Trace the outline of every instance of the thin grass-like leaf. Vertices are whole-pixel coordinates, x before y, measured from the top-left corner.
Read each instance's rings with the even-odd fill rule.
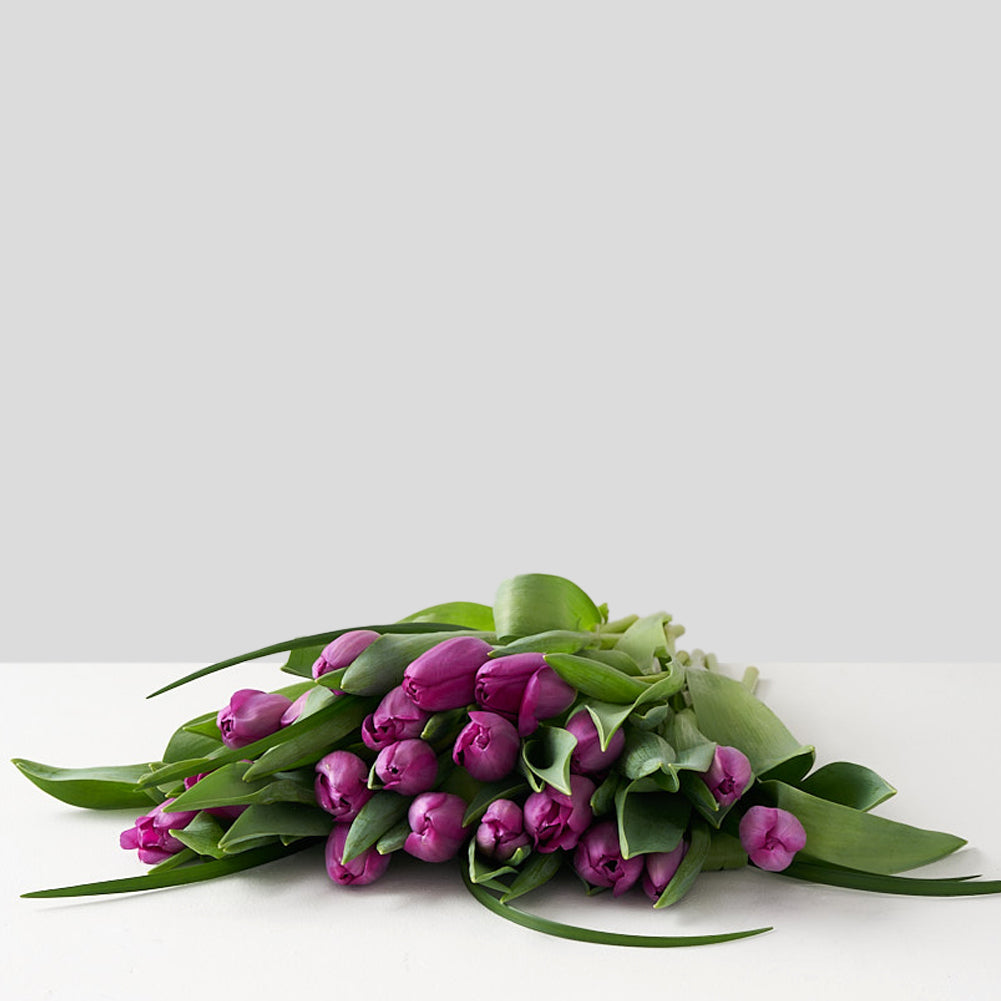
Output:
[[[970,882],[971,877],[958,877],[930,879],[871,873],[840,867],[802,861],[796,859],[778,875],[811,882],[873,892],[914,896],[969,896],[1001,893],[1001,880]]]

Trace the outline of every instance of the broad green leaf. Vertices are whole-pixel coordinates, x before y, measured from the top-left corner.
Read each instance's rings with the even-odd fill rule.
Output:
[[[390,854],[403,848],[406,839],[412,832],[407,818],[403,818],[380,837],[376,844],[376,849],[380,855]]]
[[[186,847],[151,867],[148,871],[149,874],[160,873],[177,868],[195,860],[199,856],[196,852],[190,848]]]
[[[637,779],[666,768],[677,757],[671,745],[658,734],[637,729],[633,727],[627,727],[624,749],[617,763],[618,768],[628,779]]]
[[[930,879],[877,874],[794,859],[789,867],[776,874],[806,881],[867,891],[916,896],[966,896],[1001,893],[1001,880],[970,882],[967,877]]]
[[[490,804],[499,799],[508,799],[512,800],[527,792],[527,785],[517,776],[513,774],[499,781],[483,784],[469,804],[462,821],[463,827],[467,827],[479,821],[485,813]]]
[[[721,744],[737,747],[748,757],[755,775],[761,778],[781,778],[794,781],[802,777],[812,765],[815,754],[814,748],[800,744],[770,709],[757,699],[740,683],[720,674],[698,669],[689,669],[686,675],[699,730],[708,738]]]
[[[501,582],[494,601],[494,616],[499,642],[553,630],[591,631],[602,622],[601,613],[589,596],[575,584],[565,578],[543,574],[526,574]]]
[[[798,783],[798,787],[811,795],[847,806],[857,810],[869,811],[895,794],[896,790],[875,772],[865,766],[849,762],[834,762],[820,768]]]
[[[214,738],[190,732],[184,729],[186,723],[172,735],[162,755],[162,761],[166,764],[171,764],[186,760],[200,758],[212,753],[222,747],[221,734],[217,731]],[[196,723],[202,717],[198,717],[188,723]]]
[[[477,850],[477,842],[473,837],[468,844],[468,872],[470,880],[474,883],[490,885],[501,876],[517,872],[517,866],[530,850],[527,846],[518,849],[512,858],[510,863],[499,863],[485,859]]]
[[[334,823],[333,817],[317,807],[296,803],[275,803],[275,804],[251,806],[238,817],[219,842],[219,846],[228,854],[243,851],[248,844],[273,836],[294,837],[328,837]]]
[[[738,838],[725,832],[719,831],[712,831],[708,852],[702,867],[702,872],[742,868],[747,865],[747,856]]]
[[[597,646],[600,640],[596,633],[561,630],[551,630],[545,632],[513,640],[509,643],[495,648],[489,656],[493,659],[530,652],[543,653],[572,653]]]
[[[814,859],[871,873],[888,874],[912,869],[940,859],[966,844],[965,840],[951,834],[917,828],[821,799],[778,780],[761,783],[762,792],[779,807],[794,814],[802,824],[807,834],[807,842],[804,852]]]
[[[185,828],[178,830],[172,830],[170,833],[198,855],[221,858],[225,856],[225,852],[219,847],[219,843],[225,832],[221,824],[211,815],[201,811]]]
[[[670,852],[680,843],[690,816],[690,803],[682,796],[659,792],[635,792],[632,783],[618,787],[615,798],[620,847],[625,859],[651,852]]]
[[[317,686],[316,682],[312,680],[306,681],[299,681],[277,689],[270,693],[281,695],[294,701],[301,695],[311,690],[316,690]]]
[[[151,693],[146,698],[152,698],[190,682],[229,667],[275,654],[289,652],[300,648],[322,647],[347,632],[358,630],[370,630],[384,634],[411,634],[454,630],[459,627],[446,623],[419,623],[415,622],[357,626],[286,640],[206,666],[170,683]]]
[[[569,685],[590,698],[605,702],[620,704],[631,704],[646,691],[646,686],[640,681],[611,666],[589,658],[570,654],[547,654],[545,660]]]
[[[85,768],[59,768],[16,757],[12,762],[22,774],[43,791],[65,803],[89,809],[124,809],[133,808],[147,810],[163,798],[158,792],[138,786],[139,778],[150,771],[150,764]]]
[[[639,619],[630,626],[616,644],[615,649],[628,655],[639,664],[645,675],[659,670],[655,657],[659,654],[666,656],[673,652],[673,644],[669,644],[665,630],[665,626],[672,617],[666,613],[660,612]]]
[[[202,862],[165,872],[148,873],[141,876],[49,889],[21,894],[26,898],[60,898],[142,891],[203,881],[227,875],[290,856],[314,844],[314,840],[300,840],[290,847],[275,845],[246,852],[236,856]]]
[[[453,743],[459,732],[469,721],[466,707],[433,713],[428,719],[421,733],[421,739],[433,745],[437,745],[444,742]]]
[[[206,716],[195,720],[189,723],[184,725],[183,729],[187,732],[192,734],[206,737],[214,740],[218,743],[222,742],[219,728],[216,721],[217,717],[217,713],[211,713]]]
[[[268,778],[245,782],[245,775],[251,766],[245,762],[234,762],[210,773],[177,797],[171,805],[171,810],[176,812],[203,809],[223,806],[285,802],[316,804],[311,777],[307,778],[291,773],[284,773]]]
[[[380,791],[367,801],[352,822],[346,838],[343,855],[343,862],[348,862],[373,845],[396,825],[408,812],[411,799],[392,792]]]
[[[467,630],[446,632],[433,632],[415,636],[383,635],[363,651],[347,669],[340,683],[341,690],[357,695],[382,696],[402,683],[406,667],[419,656],[440,643],[457,635],[479,635],[488,642],[492,639],[492,634],[477,634]]]
[[[705,824],[696,820],[692,826],[689,848],[677,870],[654,905],[658,909],[673,905],[688,893],[704,866],[711,840],[709,829]]]
[[[432,606],[414,613],[400,620],[403,623],[419,622],[448,623],[467,629],[490,632],[495,631],[493,612],[490,606],[477,603],[459,601]]]
[[[503,903],[507,903],[537,889],[552,879],[561,867],[562,863],[562,852],[542,853],[538,852],[531,855],[523,865],[511,885],[502,898]]]
[[[534,734],[523,741],[521,749],[521,759],[526,768],[540,780],[567,795],[571,795],[570,778],[570,759],[577,742],[576,737],[568,731],[557,727],[541,725]]]
[[[641,668],[629,655],[622,651],[614,649],[582,650],[579,655],[586,659],[593,660],[614,668],[624,674],[634,677],[643,675]]]
[[[598,732],[600,747],[602,751],[607,750],[612,738],[632,712],[634,707],[633,703],[620,704],[593,700],[584,703],[584,707],[591,717]]]
[[[463,880],[470,893],[484,906],[505,919],[538,932],[566,939],[606,945],[654,948],[696,946],[720,943],[748,937],[772,930],[771,927],[714,935],[692,936],[646,936],[606,932],[566,924],[527,913],[504,902],[510,898],[510,891],[499,900],[487,890],[471,882],[468,872],[463,868]]]
[[[287,661],[281,668],[283,672],[305,678],[312,678],[312,666],[319,657],[326,645],[321,643],[314,646],[297,648],[290,651]]]
[[[600,817],[611,812],[614,807],[614,799],[616,791],[620,783],[620,777],[614,770],[609,772],[603,781],[596,788],[590,799],[590,804],[594,817]]]
[[[700,814],[711,823],[714,828],[719,828],[725,813],[702,778],[693,772],[684,770],[681,774],[676,773],[678,785]]]
[[[349,665],[325,673],[316,679],[315,683],[334,692],[341,692],[343,678],[346,673]]]
[[[637,698],[635,708],[667,701],[671,696],[679,692],[684,688],[686,677],[685,667],[678,662],[671,661],[666,670],[659,672],[655,675],[646,676],[643,680],[646,686],[646,691]]]

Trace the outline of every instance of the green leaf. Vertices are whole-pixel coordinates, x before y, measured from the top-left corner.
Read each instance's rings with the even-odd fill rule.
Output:
[[[589,596],[575,584],[565,578],[543,574],[526,574],[501,582],[494,601],[494,617],[500,642],[553,630],[588,631],[595,629],[602,621],[601,613]]]
[[[551,630],[545,632],[516,639],[503,646],[496,647],[489,656],[493,659],[530,652],[543,653],[571,653],[596,646],[601,641],[596,633],[561,630]]]
[[[166,764],[174,763],[184,760],[202,757],[215,751],[222,746],[221,736],[217,726],[215,735],[211,737],[191,732],[185,728],[208,718],[214,718],[218,714],[208,713],[190,720],[175,731],[171,737],[162,756],[162,761]]]
[[[614,807],[614,797],[620,783],[620,778],[617,772],[611,770],[603,781],[598,785],[591,797],[590,804],[593,815],[597,818],[610,812]]]
[[[658,909],[672,905],[684,897],[694,884],[697,877],[702,870],[706,859],[711,840],[709,829],[705,824],[696,820],[692,825],[691,838],[688,850],[677,870],[653,906]]]
[[[294,649],[289,652],[289,656],[285,664],[280,668],[283,672],[305,678],[312,678],[312,667],[324,649],[326,644],[321,643],[316,645]]]
[[[358,695],[381,696],[402,683],[406,667],[419,656],[438,644],[457,635],[480,635],[489,642],[492,634],[475,634],[467,630],[447,632],[433,632],[417,636],[383,635],[363,651],[347,669],[339,685],[346,692]]]
[[[559,870],[562,864],[562,853],[558,852],[543,853],[538,852],[531,855],[521,868],[518,874],[507,891],[503,895],[501,902],[505,904],[537,889],[552,879]]]
[[[411,832],[409,821],[404,817],[386,832],[376,843],[376,849],[380,855],[385,855],[402,849],[407,838]]]
[[[207,737],[213,740],[218,744],[222,742],[219,728],[217,722],[217,713],[211,713],[204,716],[184,725],[183,728],[186,732],[196,735]]]
[[[302,840],[289,847],[278,845],[270,846],[223,859],[207,861],[166,872],[148,873],[142,876],[89,883],[25,893],[22,898],[60,898],[142,891],[203,881],[235,873],[293,855],[316,842],[309,840]]]
[[[812,858],[842,866],[873,873],[886,874],[912,869],[940,859],[966,844],[965,840],[951,834],[913,827],[818,798],[781,781],[766,781],[759,787],[778,807],[795,814],[807,833],[806,851]]]
[[[171,812],[207,809],[222,806],[295,802],[316,805],[312,781],[287,772],[271,778],[245,782],[245,776],[250,767],[249,763],[241,761],[226,765],[208,774],[189,789],[179,795],[171,805]]]
[[[342,860],[346,863],[373,845],[389,831],[407,814],[412,799],[391,792],[380,791],[367,801],[352,822],[346,838]]]
[[[501,864],[483,859],[478,852],[476,839],[472,837],[468,844],[468,874],[471,881],[478,884],[490,884],[501,876],[512,873],[517,872],[515,865],[505,863]]]
[[[611,666],[589,658],[568,654],[547,654],[544,659],[564,681],[584,695],[599,701],[620,704],[631,704],[647,690],[643,683]]]
[[[776,874],[806,881],[874,892],[915,896],[966,896],[1001,893],[1001,880],[968,882],[966,876],[940,879],[928,879],[878,874],[809,862],[796,859],[788,867]]]
[[[622,651],[614,649],[583,650],[579,653],[581,657],[601,663],[614,668],[620,672],[633,677],[644,675],[641,668],[629,655]]]
[[[814,748],[800,744],[770,709],[757,699],[740,683],[722,675],[701,669],[687,670],[687,679],[699,730],[710,739],[724,745],[737,747],[748,757],[755,775],[761,778],[781,778],[794,781],[802,777],[812,765],[815,754]]]
[[[635,792],[632,783],[618,787],[615,800],[620,846],[624,859],[651,852],[670,852],[679,844],[687,826],[691,808],[689,802],[682,796],[658,792]]]
[[[747,856],[738,838],[730,834],[720,831],[712,831],[708,853],[702,867],[702,871],[732,870],[745,867],[748,862]]]
[[[462,826],[467,827],[479,821],[485,813],[490,804],[499,799],[513,799],[527,791],[527,786],[521,779],[513,774],[500,781],[483,784],[469,804],[462,821]]]
[[[419,738],[433,745],[444,743],[452,744],[460,731],[469,721],[466,707],[433,713],[428,719]]]
[[[664,625],[671,621],[671,616],[662,611],[639,619],[630,626],[616,644],[615,649],[628,655],[640,666],[644,674],[651,674],[659,669],[655,658],[659,654],[667,656],[673,652],[673,643],[669,644]]]
[[[813,796],[850,807],[857,810],[868,811],[894,795],[896,790],[875,772],[865,766],[849,762],[834,762],[820,768],[798,783],[798,787]]]
[[[460,628],[447,623],[397,623],[377,625],[357,626],[282,641],[209,665],[172,682],[151,693],[146,698],[152,698],[193,681],[229,667],[275,654],[289,652],[297,649],[320,646],[321,648],[344,633],[356,630],[372,630],[381,634],[394,633],[403,634],[448,631]]]
[[[541,725],[534,734],[523,741],[521,749],[521,758],[526,768],[540,780],[567,795],[571,795],[570,778],[570,759],[573,751],[577,744],[577,738],[567,730],[553,726]]]
[[[61,801],[75,806],[92,809],[147,809],[162,798],[154,789],[152,798],[150,791],[137,785],[139,778],[150,771],[150,764],[85,768],[59,768],[16,757],[12,762],[22,774],[43,791]]]
[[[450,623],[463,628],[480,631],[493,632],[495,628],[493,612],[490,606],[477,603],[460,601],[436,605],[416,612],[400,620],[403,623],[418,622],[441,623]]]
[[[598,733],[601,751],[606,751],[614,735],[633,711],[633,703],[619,704],[600,701],[589,701],[584,703],[584,707],[591,717]]]
[[[667,768],[676,756],[672,746],[658,734],[628,726],[625,732],[626,738],[623,751],[617,763],[618,768],[628,779],[637,779]]]
[[[151,874],[156,873],[161,873],[181,866],[193,861],[198,857],[198,853],[187,847],[151,867],[147,872]]]
[[[263,839],[278,836],[299,838],[304,837],[328,837],[334,823],[333,817],[317,807],[296,803],[276,803],[265,805],[254,805],[245,810],[235,821],[219,842],[219,847],[229,854],[240,852],[250,845]]]
[[[219,847],[219,843],[225,832],[221,824],[212,816],[204,812],[200,812],[185,828],[171,831],[172,835],[193,851],[199,855],[220,858],[225,857],[225,852]]]
[[[656,948],[709,945],[748,937],[772,930],[771,927],[715,935],[693,936],[646,936],[606,932],[565,924],[527,913],[503,902],[511,895],[507,894],[499,900],[483,887],[475,885],[469,878],[468,872],[463,868],[463,880],[470,893],[484,906],[505,919],[535,931],[561,938],[598,944],[628,947],[652,947]]]

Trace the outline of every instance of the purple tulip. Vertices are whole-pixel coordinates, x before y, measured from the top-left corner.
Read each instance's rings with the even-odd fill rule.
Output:
[[[141,861],[148,864],[157,864],[186,848],[182,842],[170,834],[171,830],[184,829],[195,817],[198,811],[166,812],[165,808],[175,800],[168,799],[158,805],[146,815],[138,817],[132,827],[122,832],[120,836],[120,847],[129,850],[138,849],[138,856]]]
[[[369,884],[382,876],[388,867],[390,860],[390,854],[382,855],[372,846],[345,864],[342,860],[346,839],[351,823],[337,823],[328,837],[325,848],[325,861],[328,874],[333,881],[346,886],[359,886]]]
[[[570,849],[576,846],[581,835],[591,823],[592,815],[590,799],[595,789],[594,783],[581,775],[570,775],[571,792],[569,796],[547,785],[544,791],[531,794],[525,802],[524,811],[525,828],[532,838],[535,847],[539,852],[548,853],[561,849]]]
[[[465,832],[462,822],[466,807],[464,800],[456,795],[436,791],[423,793],[414,799],[408,811],[408,819],[412,833],[405,839],[404,850],[416,858],[429,862],[444,862],[454,857],[463,843]]]
[[[221,819],[233,820],[241,814],[247,809],[247,805],[233,805],[207,808],[202,811]],[[207,772],[187,777],[183,781],[185,790],[192,788],[196,783],[212,773]]]
[[[325,674],[348,666],[369,646],[379,638],[379,634],[371,630],[354,630],[342,634],[325,647],[313,665],[312,674],[314,680]]]
[[[410,699],[423,710],[432,712],[462,707],[473,701],[474,683],[477,670],[487,659],[491,647],[481,639],[470,636],[460,636],[443,641],[421,655],[408,665],[404,673],[403,688]]]
[[[645,860],[645,870],[642,877],[642,887],[647,896],[653,901],[657,901],[675,874],[689,847],[687,842],[681,841],[677,847],[670,852],[649,853],[643,856]]]
[[[282,715],[279,726],[284,727],[290,725],[298,719],[305,707],[310,691],[306,691],[294,701],[291,704]]]
[[[292,704],[290,699],[278,694],[270,694],[257,690],[243,689],[234,693],[229,702],[217,715],[217,724],[220,730],[223,743],[229,748],[241,748],[281,729],[281,718]]]
[[[574,689],[561,679],[546,663],[541,653],[526,653],[491,659],[481,666],[476,675],[474,695],[478,704],[517,723],[520,736],[527,736],[537,728],[538,720],[555,716],[569,707],[576,696]]]
[[[566,729],[577,738],[577,745],[571,754],[571,768],[574,772],[592,774],[606,771],[620,755],[624,746],[625,738],[622,728],[615,731],[606,750],[601,750],[599,733],[591,716],[585,709],[576,714],[566,723]]]
[[[351,752],[339,750],[330,753],[317,762],[315,768],[317,775],[314,788],[318,805],[341,822],[352,821],[364,805],[375,793],[367,785],[369,768],[361,758]]]
[[[418,707],[407,695],[401,685],[386,694],[374,712],[366,717],[362,724],[361,731],[362,741],[372,750],[379,751],[390,744],[400,740],[415,738],[420,736],[429,717],[428,713]]]
[[[737,748],[725,745],[718,745],[715,750],[713,761],[708,771],[701,774],[702,778],[720,805],[727,806],[737,801],[750,784],[753,776],[751,765],[746,755]]]
[[[807,838],[805,830],[799,820],[791,813],[782,809],[757,805],[750,808],[740,821],[739,830],[740,841],[752,862],[761,869],[772,871],[783,871],[792,862],[794,855],[805,846]]]
[[[612,821],[604,821],[589,828],[581,837],[574,855],[573,864],[579,875],[591,885],[613,888],[613,896],[618,897],[635,884],[643,872],[644,862],[642,856],[625,860],[621,853],[616,823]]]
[[[484,814],[477,829],[475,836],[478,848],[487,857],[502,862],[509,860],[518,848],[531,844],[529,836],[524,830],[523,812],[521,807],[511,800],[499,799],[491,803]]]
[[[402,795],[413,795],[428,791],[436,780],[438,768],[437,759],[434,751],[427,742],[417,739],[406,739],[387,746],[379,754],[375,763],[375,772],[386,790],[394,791]]]
[[[513,724],[494,712],[470,711],[470,721],[460,732],[455,742],[452,756],[455,763],[466,769],[473,778],[485,782],[498,780],[510,773],[515,765],[520,747],[519,735]]]

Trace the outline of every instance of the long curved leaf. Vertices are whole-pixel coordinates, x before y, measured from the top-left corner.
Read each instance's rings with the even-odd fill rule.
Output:
[[[877,874],[801,861],[797,859],[788,867],[777,874],[800,880],[873,892],[915,896],[966,896],[1001,893],[1001,880],[974,882],[967,881],[967,877],[933,879]]]
[[[493,611],[499,642],[554,630],[585,631],[593,629],[602,622],[601,612],[587,594],[573,582],[558,576],[543,574],[527,574],[514,577],[501,583],[496,593]]]
[[[150,807],[162,798],[155,790],[148,790],[137,785],[139,778],[150,771],[150,764],[86,768],[59,768],[16,757],[12,762],[22,774],[43,791],[67,804],[90,809],[118,809]]]

